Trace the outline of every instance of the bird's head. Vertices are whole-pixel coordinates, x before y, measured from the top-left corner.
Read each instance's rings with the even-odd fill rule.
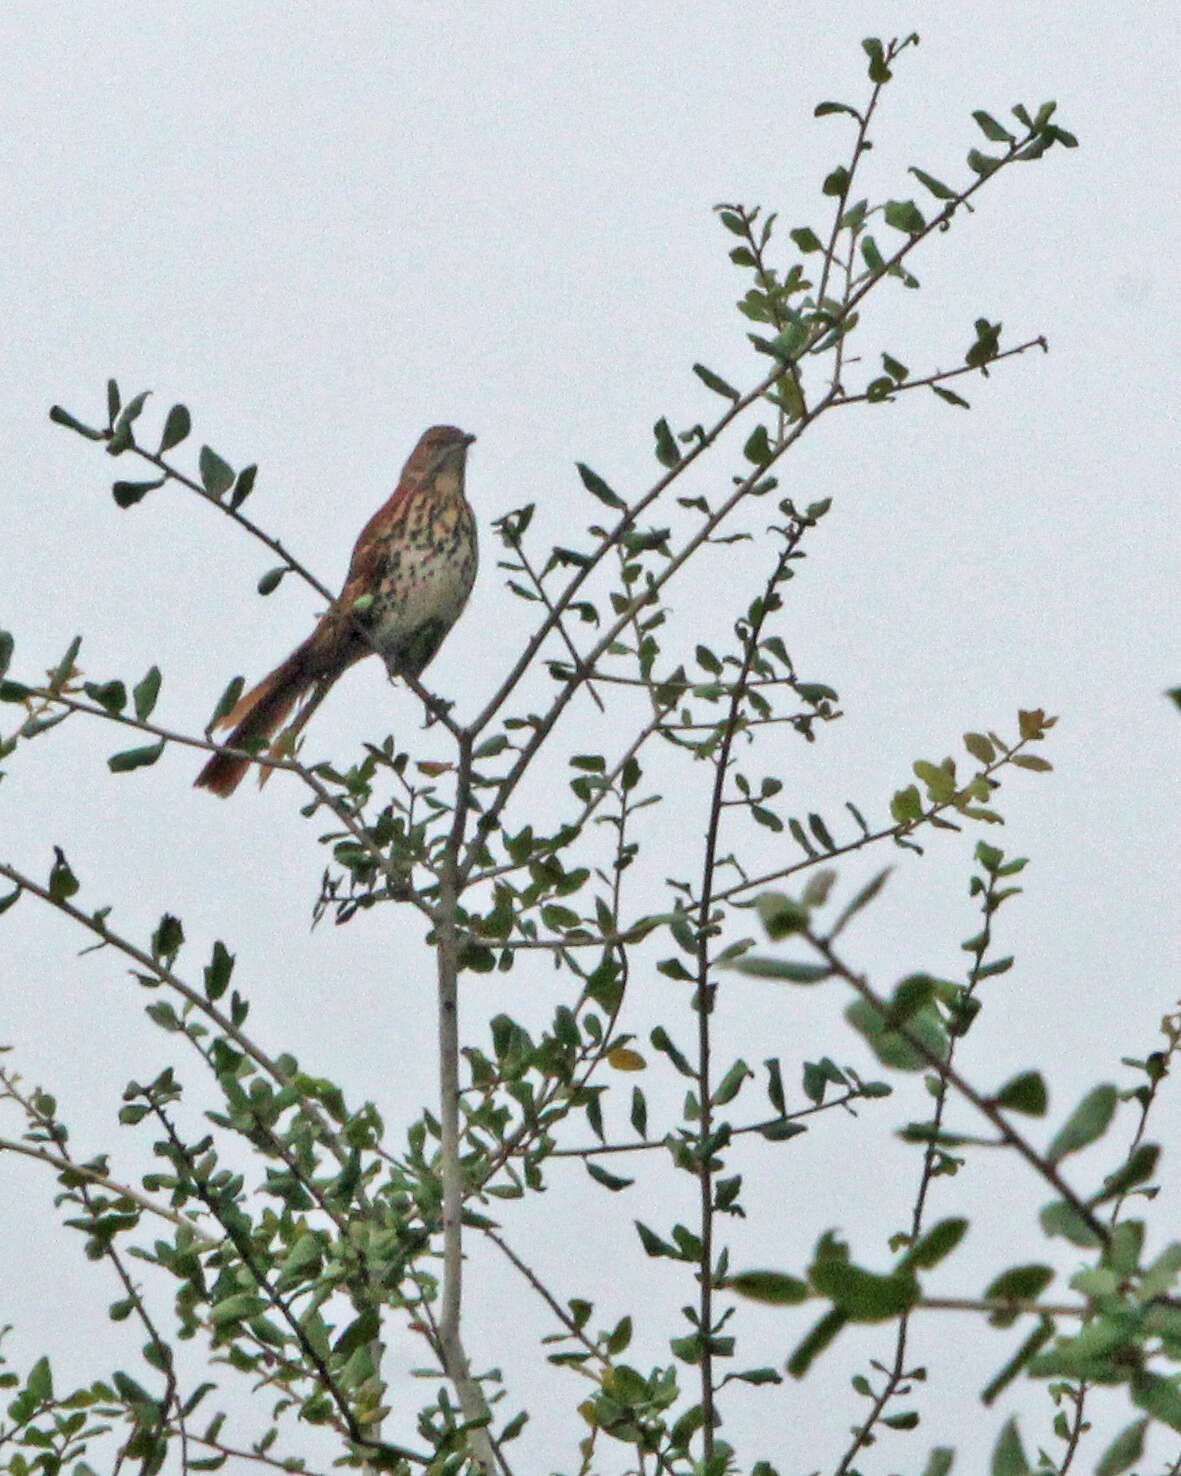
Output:
[[[477,437],[450,425],[432,426],[421,436],[404,469],[403,476],[420,485],[432,479],[442,470],[458,472],[461,478],[465,465],[467,448]]]

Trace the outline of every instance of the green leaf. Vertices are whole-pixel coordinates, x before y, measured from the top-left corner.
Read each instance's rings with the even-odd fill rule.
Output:
[[[186,439],[191,430],[191,418],[187,407],[182,404],[174,404],[170,410],[165,422],[158,454],[162,455]]]
[[[871,902],[883,888],[893,869],[887,866],[863,886],[841,912],[833,929],[834,933],[841,932],[848,921]]]
[[[807,227],[795,228],[789,232],[790,237],[800,251],[805,254],[817,252],[824,250],[823,244],[813,230]]]
[[[653,430],[656,442],[655,454],[658,461],[667,468],[674,468],[679,464],[682,458],[666,418],[662,418],[655,423]]]
[[[105,449],[108,455],[114,457],[120,455],[134,445],[133,427],[128,424],[121,424],[116,427],[107,439]]]
[[[126,705],[127,697],[125,686],[121,681],[115,680],[100,684],[91,682],[83,683],[83,690],[89,697],[110,714],[118,716]]]
[[[60,661],[49,675],[48,684],[49,690],[55,693],[60,692],[68,681],[77,675],[76,661],[82,641],[82,636],[75,636]]]
[[[989,114],[982,110],[975,110],[972,115],[986,137],[992,142],[1004,142],[1011,143],[1015,142],[1014,135]]]
[[[53,1396],[53,1388],[52,1373],[48,1358],[43,1356],[31,1367],[26,1383],[26,1391],[30,1398],[38,1404],[52,1400]]]
[[[808,341],[809,325],[793,315],[786,328],[767,343],[751,334],[752,340],[761,351],[770,354],[786,364],[792,363]]]
[[[856,109],[849,105],[833,101],[824,101],[815,106],[813,117],[820,117],[837,114],[846,114],[861,122],[861,115]]]
[[[1136,1369],[1131,1376],[1131,1390],[1134,1403],[1154,1418],[1168,1425],[1175,1430],[1181,1431],[1181,1391],[1173,1381],[1143,1369]]]
[[[834,1308],[825,1314],[813,1327],[792,1353],[786,1365],[788,1373],[799,1380],[806,1373],[818,1354],[828,1346],[849,1320],[846,1314]]]
[[[825,179],[822,186],[822,192],[827,196],[833,198],[839,198],[847,192],[851,178],[849,171],[845,166],[837,166]]]
[[[845,1013],[850,1024],[863,1035],[881,1062],[898,1070],[916,1071],[932,1065],[932,1059],[942,1060],[946,1052],[947,1037],[935,1007],[929,1004],[907,1017],[904,1030],[892,1028],[887,1021],[895,1005],[889,1004],[886,1016],[869,1000],[857,999],[848,1006]],[[907,996],[896,993],[895,997],[903,1007],[907,1004]]]
[[[676,1259],[682,1259],[681,1254],[675,1246],[663,1240],[639,1220],[633,1222],[642,1244],[643,1248],[648,1256],[656,1258],[662,1257]]]
[[[1126,1193],[1132,1188],[1150,1179],[1155,1173],[1160,1153],[1159,1145],[1141,1142],[1133,1151],[1123,1166],[1105,1178],[1102,1192],[1090,1202],[1096,1206]]]
[[[281,1288],[293,1286],[307,1279],[312,1272],[312,1268],[317,1267],[322,1258],[323,1246],[319,1237],[312,1233],[305,1233],[298,1238],[278,1268],[278,1283]]]
[[[116,440],[130,444],[133,439],[132,428],[134,421],[140,417],[151,391],[145,391],[138,394],[124,406],[114,423],[112,433],[112,443]]]
[[[973,732],[963,734],[964,746],[970,754],[982,764],[989,765],[993,762],[996,756],[996,751],[994,745],[985,735]]]
[[[1030,771],[1043,772],[1051,771],[1053,766],[1050,762],[1039,756],[1030,754],[1020,753],[1013,755],[1011,760],[1014,765]]]
[[[937,198],[943,200],[950,200],[955,198],[955,192],[940,181],[917,167],[911,166],[909,170],[929,192]]]
[[[695,1077],[695,1072],[686,1057],[673,1043],[663,1027],[659,1026],[653,1028],[649,1038],[653,1047],[665,1054],[677,1070],[684,1076],[690,1078]]]
[[[747,955],[728,963],[727,967],[750,976],[775,979],[798,985],[810,985],[822,982],[833,975],[830,965],[798,962]]]
[[[808,1269],[808,1280],[815,1290],[832,1301],[835,1307],[851,1320],[871,1322],[890,1320],[912,1307],[919,1294],[918,1282],[908,1269],[900,1269],[884,1274],[873,1273],[851,1262],[847,1245],[830,1231],[820,1237],[813,1262]]]
[[[756,909],[769,939],[775,941],[804,931],[809,923],[809,909],[781,892],[763,892],[755,900]]]
[[[78,893],[80,886],[60,848],[55,847],[56,858],[52,867],[48,881],[48,890],[52,901],[57,902],[65,901]]]
[[[49,410],[49,418],[55,423],[70,429],[94,441],[101,441],[106,438],[104,432],[94,429],[80,422],[62,407],[55,405]]]
[[[952,800],[956,792],[955,774],[942,764],[937,765],[925,760],[916,760],[912,766],[917,777],[924,783],[931,801],[937,804],[945,804]]]
[[[768,1071],[768,1083],[767,1088],[768,1098],[774,1110],[782,1116],[786,1114],[786,1102],[782,1080],[782,1074],[780,1062],[778,1058],[773,1057],[765,1059],[764,1063]]]
[[[744,1061],[739,1059],[729,1069],[711,1096],[711,1104],[716,1107],[726,1105],[737,1095],[746,1079],[753,1078],[754,1074]]]
[[[107,384],[108,423],[113,425],[120,412],[121,404],[121,398],[117,381],[113,378],[109,378]]]
[[[1018,1432],[1015,1418],[1011,1417],[1006,1423],[1001,1432],[993,1452],[990,1468],[990,1476],[1030,1476],[1030,1467]]]
[[[880,403],[888,400],[895,387],[895,383],[889,376],[881,376],[869,382],[865,391],[867,400],[871,403]]]
[[[619,497],[598,474],[583,463],[577,462],[576,466],[583,484],[590,493],[606,505],[616,510],[626,510],[627,505],[623,498]]]
[[[225,1298],[212,1306],[209,1313],[209,1318],[212,1325],[216,1327],[227,1323],[239,1321],[265,1311],[269,1305],[266,1298],[250,1292],[240,1292]]]
[[[219,939],[214,944],[211,961],[204,969],[204,988],[207,999],[213,1002],[223,995],[230,981],[236,957],[230,953]]]
[[[962,1239],[968,1228],[968,1220],[961,1218],[949,1218],[939,1222],[923,1235],[904,1255],[900,1266],[931,1269],[953,1251]]]
[[[639,1087],[633,1087],[632,1098],[629,1120],[637,1135],[642,1139],[647,1136],[647,1107],[645,1095]]]
[[[161,738],[157,743],[120,752],[113,755],[108,759],[108,767],[111,773],[127,772],[138,768],[150,766],[158,760],[164,750],[166,740]]]
[[[884,209],[884,219],[890,226],[911,236],[921,234],[926,228],[926,221],[912,199],[902,201],[888,201]]]
[[[913,1306],[919,1295],[919,1286],[912,1276],[899,1273],[877,1274],[849,1264],[834,1279],[821,1274],[820,1283],[813,1278],[814,1285],[832,1299],[837,1307],[852,1320],[869,1323],[892,1320]]]
[[[632,1317],[624,1315],[615,1326],[607,1341],[607,1350],[610,1355],[616,1356],[627,1348],[631,1342],[633,1331]]]
[[[1061,1235],[1073,1244],[1083,1247],[1092,1247],[1100,1244],[1100,1238],[1090,1227],[1079,1213],[1067,1201],[1059,1200],[1046,1205],[1039,1214],[1039,1222],[1045,1234],[1049,1236]]]
[[[986,1406],[992,1404],[1003,1390],[1022,1372],[1041,1349],[1053,1337],[1054,1329],[1048,1319],[1041,1319],[1038,1324],[992,1379],[981,1393],[981,1400]]]
[[[949,1476],[954,1462],[954,1449],[949,1447],[933,1447],[930,1453],[927,1464],[924,1469],[923,1476]]]
[[[12,892],[0,897],[0,914],[4,913],[15,904],[22,892],[23,888],[18,885]]]
[[[704,670],[714,675],[720,674],[722,670],[722,664],[713,652],[707,647],[699,643],[696,647],[695,655],[697,662]]]
[[[905,789],[895,792],[890,807],[892,817],[899,825],[921,820],[923,812],[922,800],[917,787],[912,784]]]
[[[5,676],[10,666],[14,648],[14,638],[9,632],[0,630],[0,680]]]
[[[590,1159],[585,1159],[585,1166],[591,1177],[613,1192],[617,1192],[631,1186],[635,1181],[631,1179],[613,1175]]]
[[[967,157],[967,163],[974,172],[982,176],[987,176],[996,170],[1003,161],[993,156],[986,155],[975,149],[971,149]]]
[[[861,252],[868,268],[873,274],[880,274],[886,272],[886,263],[872,236],[866,235],[861,238]]]
[[[881,42],[878,38],[871,37],[862,41],[862,47],[871,61],[868,70],[869,79],[876,84],[881,85],[891,80],[892,74],[887,64],[885,51]]]
[[[1144,1438],[1148,1423],[1147,1418],[1133,1422],[1122,1430],[1106,1449],[1095,1468],[1095,1476],[1120,1476],[1139,1460],[1143,1455]]]
[[[1102,1136],[1110,1124],[1118,1103],[1118,1092],[1111,1084],[1101,1084],[1086,1095],[1053,1139],[1046,1151],[1046,1158],[1055,1165],[1067,1156],[1084,1148]]]
[[[121,509],[126,509],[138,503],[150,492],[164,485],[165,476],[157,479],[142,481],[116,481],[112,487],[113,499]]]
[[[238,474],[234,484],[228,504],[231,510],[236,510],[250,494],[254,487],[258,469],[256,464],[251,464],[241,470]]]
[[[158,1026],[167,1031],[175,1033],[183,1029],[183,1025],[172,1004],[165,1000],[160,1000],[145,1007],[145,1014]]]
[[[1013,1267],[997,1276],[986,1288],[983,1296],[990,1301],[1035,1301],[1053,1280],[1055,1273],[1051,1267],[1035,1263]],[[990,1315],[989,1321],[992,1325],[1002,1327],[1011,1325],[1021,1313],[999,1311]]]
[[[1043,1077],[1036,1071],[1028,1071],[1010,1079],[992,1099],[993,1105],[1039,1118],[1045,1114],[1048,1104],[1048,1091]]]
[[[779,1384],[783,1382],[782,1377],[774,1368],[764,1367],[727,1374],[722,1384],[735,1380],[757,1386],[768,1384]],[[777,1476],[776,1471],[765,1462],[758,1462],[751,1470],[751,1476]]]
[[[155,706],[161,686],[162,678],[159,668],[153,665],[144,677],[133,689],[132,695],[137,719],[142,722],[147,720]]]
[[[218,500],[234,483],[235,475],[231,466],[208,446],[202,446],[199,455],[199,470],[202,483],[207,494]]]
[[[781,1272],[766,1270],[752,1270],[739,1273],[726,1279],[722,1288],[735,1292],[749,1300],[772,1305],[793,1305],[801,1303],[808,1298],[809,1288],[805,1281]]]
[[[32,689],[20,683],[13,681],[1,681],[0,686],[0,702],[15,703],[22,703],[31,695]]]
[[[604,1391],[614,1400],[626,1407],[646,1403],[650,1396],[648,1381],[634,1369],[624,1364],[617,1364],[610,1368],[604,1378]]]
[[[161,918],[151,940],[153,958],[157,960],[163,959],[168,960],[175,958],[184,942],[183,928],[180,919],[173,915],[165,913]]]
[[[990,323],[987,319],[981,318],[975,321],[976,339],[965,355],[965,362],[968,366],[976,368],[984,366],[993,360],[999,352],[999,343],[1002,323]]]
[[[733,402],[740,400],[740,393],[714,372],[702,364],[698,363],[692,366],[694,372],[707,388]]]
[[[743,448],[743,454],[745,458],[760,467],[765,466],[770,462],[773,453],[766,427],[760,424],[752,431]]]
[[[882,353],[883,366],[888,374],[896,383],[902,383],[909,377],[909,369],[896,359],[892,358],[889,354]]]
[[[930,387],[934,393],[947,403],[964,408],[970,408],[970,403],[965,399],[954,392],[939,385],[932,384]]]
[[[257,586],[258,593],[263,596],[271,594],[278,586],[289,570],[287,565],[275,567],[267,571],[259,580]]]
[[[803,1123],[785,1120],[766,1122],[758,1128],[759,1135],[769,1142],[782,1142],[807,1131],[807,1127]]]

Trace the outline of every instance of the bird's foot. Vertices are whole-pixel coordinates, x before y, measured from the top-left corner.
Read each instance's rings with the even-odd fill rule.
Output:
[[[447,716],[454,705],[453,701],[448,700],[437,697],[432,697],[424,702],[425,717],[424,728],[429,728],[437,721]]]

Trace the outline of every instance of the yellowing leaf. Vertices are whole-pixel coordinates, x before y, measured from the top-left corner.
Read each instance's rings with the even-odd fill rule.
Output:
[[[646,1062],[642,1055],[631,1048],[620,1046],[612,1049],[607,1055],[606,1059],[613,1068],[620,1071],[640,1071],[646,1069]]]

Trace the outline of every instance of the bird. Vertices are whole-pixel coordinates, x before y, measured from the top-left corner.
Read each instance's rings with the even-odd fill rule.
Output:
[[[245,694],[214,726],[232,728],[224,747],[213,754],[194,783],[223,798],[232,795],[251,765],[250,759],[229,749],[257,750],[263,740],[271,740],[300,701],[304,703],[289,732],[293,739],[340,676],[353,664],[374,652],[382,657],[391,676],[420,677],[465,607],[476,576],[478,558],[476,520],[464,494],[467,449],[476,437],[447,424],[426,429],[406,462],[394,493],[366,524],[355,545],[344,587],[307,639],[255,687]]]

